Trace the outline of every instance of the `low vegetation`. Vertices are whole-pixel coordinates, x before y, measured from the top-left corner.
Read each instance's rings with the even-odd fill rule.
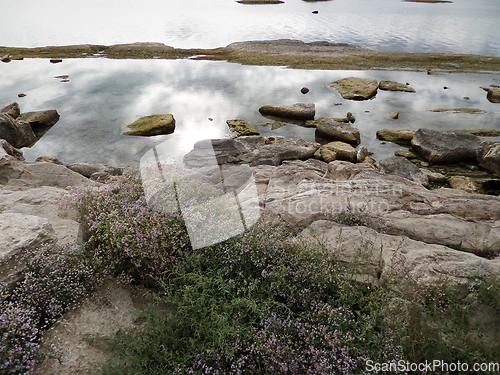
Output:
[[[431,286],[409,278],[403,258],[394,262],[393,271],[378,288],[352,281],[349,272],[338,265],[335,256],[313,242],[295,240],[277,218],[264,217],[247,232],[220,243],[196,250],[191,249],[187,230],[181,217],[150,210],[142,193],[140,179],[135,173],[129,173],[98,191],[91,189],[81,189],[75,192],[72,202],[83,210],[89,233],[84,246],[47,251],[26,255],[22,260],[26,267],[26,277],[13,291],[3,288],[0,297],[0,369],[2,373],[28,373],[42,355],[40,344],[44,331],[72,306],[77,299],[93,291],[110,274],[126,283],[144,285],[157,302],[144,313],[144,321],[139,328],[121,332],[112,338],[94,338],[93,342],[113,354],[113,359],[101,371],[107,374],[367,374],[366,362],[379,363],[422,362],[426,360],[442,360],[449,363],[499,362],[500,344],[494,333],[500,329],[499,319],[482,322],[475,316],[476,310],[497,318],[500,311],[500,281],[496,275],[483,275],[466,287],[457,286],[444,279],[440,285]],[[342,212],[338,220],[355,225],[363,224],[362,218]]]

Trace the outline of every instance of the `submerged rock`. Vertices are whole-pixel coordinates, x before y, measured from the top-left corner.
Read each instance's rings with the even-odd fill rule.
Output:
[[[411,93],[417,92],[413,88],[406,84],[400,83],[394,81],[386,80],[381,80],[379,84],[379,89],[383,90],[394,91],[413,92]]]
[[[236,119],[234,120],[227,120],[226,122],[230,130],[235,133],[239,136],[257,135],[261,135],[260,134],[255,128],[250,125],[245,121],[240,119]]]
[[[175,120],[172,114],[156,114],[142,117],[127,126],[130,130],[122,133],[123,135],[144,136],[151,136],[169,134],[173,133],[175,129]]]
[[[469,160],[475,160],[477,152],[481,146],[481,139],[467,132],[458,130],[448,131],[436,131],[428,129],[419,129],[415,134],[411,142],[413,151],[430,163],[437,164],[449,164]]]
[[[303,120],[309,120],[314,119],[315,113],[315,107],[314,103],[298,103],[291,105],[265,105],[259,108],[260,113],[265,116],[273,116],[277,117],[294,119]]]
[[[376,131],[376,135],[377,139],[391,142],[403,145],[409,145],[416,131],[411,129],[384,129]]]
[[[335,88],[341,95],[344,99],[359,100],[366,100],[371,98],[375,96],[377,92],[378,87],[378,83],[376,79],[365,78],[349,77],[330,83],[329,86]]]

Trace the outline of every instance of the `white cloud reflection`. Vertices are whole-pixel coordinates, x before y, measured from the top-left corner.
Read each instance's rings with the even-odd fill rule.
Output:
[[[57,108],[61,116],[59,121],[32,149],[24,149],[28,161],[42,155],[54,156],[66,162],[86,161],[118,165],[137,164],[142,154],[154,144],[175,137],[176,153],[180,155],[189,152],[196,141],[209,138],[219,138],[229,135],[226,120],[241,118],[255,126],[265,135],[284,135],[314,141],[314,130],[290,124],[273,132],[270,127],[260,127],[256,124],[272,121],[261,116],[257,109],[264,104],[291,104],[299,102],[313,102],[316,106],[316,118],[324,116],[340,117],[351,111],[357,119],[355,125],[360,130],[362,143],[375,153],[377,158],[391,156],[395,145],[383,145],[375,139],[376,130],[383,128],[414,128],[427,127],[437,129],[483,128],[500,128],[500,107],[487,101],[485,92],[480,87],[500,82],[499,75],[448,74],[444,75],[428,75],[424,72],[359,71],[310,71],[285,69],[278,67],[256,67],[218,62],[183,60],[142,60],[66,59],[62,64],[52,65],[46,60],[38,59],[5,63],[0,70],[0,104],[18,100],[23,111]],[[410,83],[416,90],[416,94],[379,91],[375,99],[363,102],[343,100],[336,91],[327,87],[328,83],[348,76],[369,77]],[[175,134],[150,138],[122,136],[125,125],[152,113],[172,113],[176,120]],[[481,108],[489,113],[481,115],[434,113],[428,109],[458,107]],[[53,77],[62,74],[69,75],[70,82],[63,83]],[[388,119],[388,113],[396,110],[400,112],[399,120]],[[300,90],[304,85],[311,90],[306,96]],[[17,98],[18,92],[26,92],[26,98]],[[335,106],[340,101],[343,105]]]

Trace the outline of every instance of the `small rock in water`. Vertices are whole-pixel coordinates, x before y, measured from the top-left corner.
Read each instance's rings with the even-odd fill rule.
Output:
[[[21,93],[17,95],[19,96],[17,97],[21,98],[26,96],[26,94],[22,93]]]
[[[7,63],[11,61],[10,56],[11,55],[6,55],[4,56],[0,59],[0,61],[1,61],[5,63]]]
[[[462,98],[465,100],[469,100],[471,98],[466,96]]]
[[[399,113],[398,111],[394,111],[390,113],[389,112],[389,117],[392,119],[398,119],[399,117]]]
[[[312,11],[313,14],[318,14],[319,12],[315,10],[316,11]]]
[[[446,86],[444,86],[443,89],[448,89],[448,87]]]
[[[60,59],[50,59],[50,62],[54,64],[59,63],[60,63],[64,60]]]
[[[301,93],[303,94],[307,94],[309,91],[310,90],[306,87],[304,87],[301,89]]]

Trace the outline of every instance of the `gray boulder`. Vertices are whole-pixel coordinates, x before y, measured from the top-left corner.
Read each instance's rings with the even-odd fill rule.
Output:
[[[357,146],[360,142],[360,134],[359,130],[348,123],[335,121],[334,119],[330,118],[324,118],[317,123],[315,135],[319,137],[328,140],[345,142]]]
[[[478,161],[486,168],[491,171],[499,175],[500,175],[500,142],[486,142],[488,143],[483,143],[481,147],[477,151],[476,156]]]
[[[205,140],[195,143],[193,150],[184,156],[184,162],[186,166],[194,168],[212,164],[214,152],[219,165],[228,164],[248,164],[252,166],[263,165],[269,165],[276,166],[281,164],[285,160],[292,160],[296,159],[305,160],[311,158],[320,147],[319,143],[313,143],[298,139],[292,139],[283,137],[246,136],[233,139],[225,139]]]
[[[376,165],[383,173],[395,175],[411,180],[426,186],[428,183],[427,177],[424,174],[420,169],[407,159],[403,157],[393,156],[379,161]]]
[[[427,161],[434,164],[447,164],[476,159],[476,154],[481,146],[481,139],[467,132],[459,130],[447,131],[436,131],[428,129],[419,129],[415,134],[411,142],[412,150]]]
[[[411,93],[417,92],[407,84],[399,83],[394,81],[386,80],[381,80],[379,84],[379,89],[383,90],[394,91],[413,92]]]
[[[20,108],[18,103],[17,102],[13,102],[4,106],[4,107],[0,109],[0,113],[5,113],[12,117],[14,119],[16,119],[20,114]]]
[[[265,105],[259,108],[259,112],[265,116],[273,116],[283,118],[295,119],[302,120],[309,120],[314,119],[315,113],[315,107],[314,103],[298,103],[291,105]]]
[[[359,145],[356,148],[357,155],[356,156],[356,161],[357,163],[361,163],[365,161],[369,156],[370,155],[368,150],[365,146]]]
[[[29,123],[23,121],[19,121],[13,118],[9,115],[5,113],[0,113],[0,139],[4,139],[16,148],[31,147],[35,143],[37,139]]]
[[[359,100],[366,100],[371,98],[375,96],[377,92],[378,87],[378,83],[376,79],[365,78],[349,77],[330,83],[329,86],[335,88],[341,95],[344,99]]]

